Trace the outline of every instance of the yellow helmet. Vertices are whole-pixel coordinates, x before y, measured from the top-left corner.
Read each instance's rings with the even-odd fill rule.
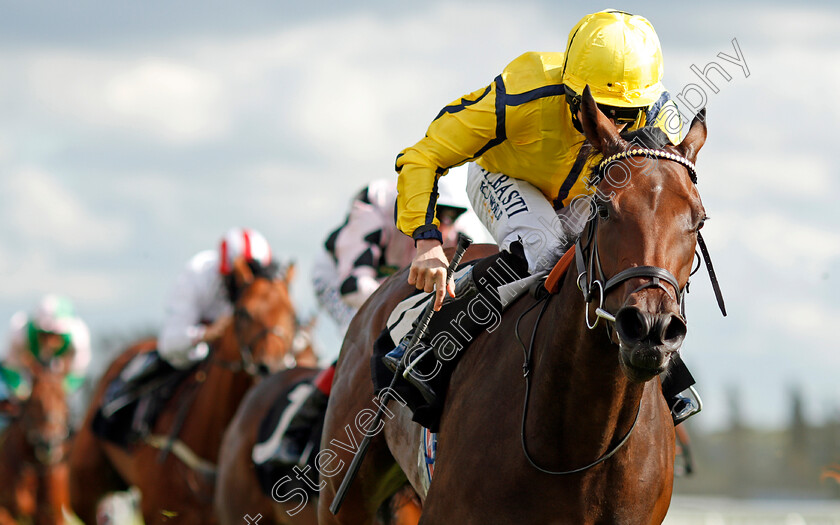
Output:
[[[564,85],[579,95],[588,83],[595,101],[606,106],[639,108],[649,106],[657,101],[664,89],[661,83],[664,68],[659,40],[650,22],[643,17],[613,10],[607,10],[585,16],[570,32],[566,50],[563,77]]]

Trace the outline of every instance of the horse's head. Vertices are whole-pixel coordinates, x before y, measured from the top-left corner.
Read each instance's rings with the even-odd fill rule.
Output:
[[[69,412],[64,385],[64,373],[47,366],[36,366],[31,367],[32,384],[30,396],[22,406],[20,414],[27,441],[32,448],[36,459],[43,465],[52,465],[64,460],[65,446],[70,431]]]
[[[705,111],[697,115],[681,145],[672,146],[660,129],[648,128],[622,135],[598,108],[587,87],[581,108],[581,120],[586,137],[605,159],[596,170],[597,192],[593,199],[592,216],[582,238],[591,240],[584,248],[589,258],[586,289],[593,302],[600,300],[600,316],[609,319],[614,311],[614,336],[620,347],[620,361],[623,372],[633,381],[644,382],[665,370],[673,353],[679,350],[688,329],[681,309],[683,295],[691,272],[698,232],[706,218],[699,194],[694,183],[694,161],[706,138]]]
[[[234,261],[232,277],[238,291],[234,305],[233,322],[222,343],[235,346],[244,369],[251,374],[274,372],[288,366],[288,356],[291,356],[296,326],[296,317],[289,293],[289,285],[294,274],[294,264],[281,267],[271,265],[266,269],[257,272],[243,260]]]

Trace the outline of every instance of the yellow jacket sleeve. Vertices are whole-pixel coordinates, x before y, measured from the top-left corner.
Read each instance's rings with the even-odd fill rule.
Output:
[[[436,227],[440,224],[435,217],[435,207],[437,196],[437,180],[451,168],[475,158],[492,146],[497,135],[496,82],[465,96],[444,107],[428,128],[426,136],[416,144],[404,150],[397,156],[396,169],[398,173],[397,226],[404,233],[415,238],[440,238]]]

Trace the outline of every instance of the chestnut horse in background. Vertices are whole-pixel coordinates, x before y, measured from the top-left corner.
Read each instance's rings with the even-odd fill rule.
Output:
[[[703,113],[698,115],[681,145],[673,146],[648,129],[633,133],[656,154],[627,157],[621,162],[628,171],[619,183],[609,175],[596,178],[598,194],[611,197],[597,199],[576,249],[581,269],[567,271],[558,294],[537,299],[527,295],[512,305],[492,332],[485,331],[475,337],[452,375],[440,422],[434,478],[424,499],[421,524],[527,523],[532,524],[660,523],[667,513],[672,493],[675,445],[673,423],[658,379],[685,338],[686,326],[680,312],[681,297],[690,276],[697,237],[706,215],[693,179],[693,163],[707,136]],[[393,398],[387,407],[394,414],[375,435],[341,509],[334,517],[328,509],[354,455],[343,448],[333,447],[336,457],[329,466],[341,471],[324,481],[318,513],[320,525],[370,525],[381,502],[408,480],[423,498],[417,460],[421,434],[409,411]],[[412,291],[404,270],[380,287],[354,318],[343,344],[327,412],[322,443],[342,442],[349,450],[363,438],[353,420],[366,409],[375,409],[370,367],[372,347],[393,308]],[[581,118],[587,141],[606,158],[638,151],[599,110],[588,89],[584,90]],[[598,318],[605,326],[587,329]],[[595,313],[615,318],[607,322]],[[580,289],[593,292],[585,298]]]
[[[295,314],[289,295],[289,285],[294,267],[287,268],[283,276],[256,276],[240,260],[234,267],[234,277],[242,293],[234,306],[233,321],[224,334],[212,347],[209,358],[187,377],[160,413],[152,430],[153,435],[168,436],[181,412],[182,403],[189,403],[175,444],[162,463],[160,445],[150,446],[148,437],[127,450],[98,438],[91,430],[91,423],[102,402],[106,388],[135,354],[154,349],[154,344],[136,345],[117,358],[106,371],[94,394],[84,424],[77,434],[70,456],[72,505],[75,512],[86,523],[94,525],[98,501],[107,493],[135,485],[141,492],[141,510],[146,524],[216,524],[213,509],[215,469],[223,433],[248,389],[254,384],[261,370],[274,371],[283,368],[286,355],[291,349],[296,325]]]
[[[218,520],[223,525],[240,525],[246,514],[254,518],[262,514],[262,524],[295,525],[317,525],[317,498],[313,498],[302,505],[300,498],[288,498],[283,502],[274,500],[262,491],[255,473],[252,457],[252,450],[256,442],[259,425],[279,396],[300,382],[313,379],[320,370],[300,366],[270,376],[252,388],[244,398],[224,435],[219,455],[215,502]],[[416,525],[420,514],[419,504],[412,488],[408,486],[389,500],[379,512],[377,525]],[[317,481],[317,473],[310,473],[311,480]]]
[[[63,371],[55,370],[49,365],[35,362],[28,367],[31,373],[31,395],[19,405],[12,402],[6,407],[0,409],[11,415],[13,421],[0,437],[0,525],[13,525],[17,523],[16,519],[36,525],[60,525],[65,523],[63,509],[69,509],[70,503],[68,484],[67,443],[70,432],[69,411],[63,384],[65,375]]]

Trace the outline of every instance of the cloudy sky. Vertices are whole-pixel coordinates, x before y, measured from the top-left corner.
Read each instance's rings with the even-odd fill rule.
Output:
[[[207,1],[120,3],[81,1],[72,2],[0,2],[0,319],[32,307],[43,293],[55,291],[72,297],[97,338],[159,324],[165,293],[185,261],[195,252],[214,245],[227,227],[243,224],[264,231],[278,253],[299,263],[294,296],[302,314],[315,311],[307,268],[327,232],[342,220],[348,198],[369,179],[392,176],[395,153],[419,139],[441,106],[490,82],[510,60],[527,50],[563,50],[571,25],[598,6],[580,2],[519,1],[363,2]],[[685,115],[705,100],[709,113],[709,140],[699,157],[700,189],[711,220],[705,230],[731,314],[721,319],[703,271],[695,279],[688,305],[690,335],[683,351],[707,402],[702,424],[713,426],[727,420],[726,390],[738,387],[751,423],[776,426],[787,418],[787,390],[800,384],[815,421],[840,409],[840,354],[833,326],[840,317],[840,242],[837,162],[832,158],[840,88],[840,9],[829,2],[791,6],[776,2],[730,2],[692,3],[615,2],[607,6],[647,15],[659,32],[666,62],[665,82],[674,95],[683,93]],[[321,330],[323,351],[329,359],[338,349],[333,327],[324,319]],[[709,73],[717,93],[691,71],[716,61],[727,74]],[[719,56],[738,57],[737,45],[746,64],[742,66]]]

